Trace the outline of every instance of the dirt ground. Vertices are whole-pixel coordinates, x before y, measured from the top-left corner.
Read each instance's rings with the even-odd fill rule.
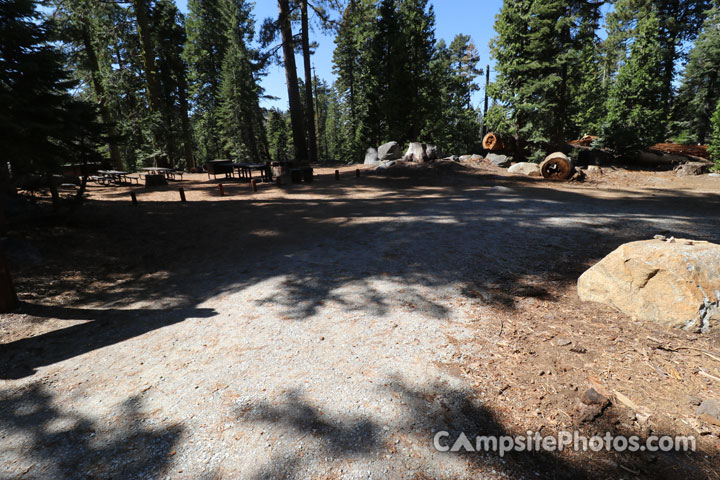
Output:
[[[90,186],[88,202],[68,220],[47,216],[47,199],[10,205],[5,247],[22,306],[16,313],[0,316],[0,478],[672,478],[720,478],[720,426],[694,412],[702,399],[720,399],[720,333],[697,334],[635,321],[602,305],[579,302],[576,277],[622,243],[661,235],[720,242],[720,176],[677,177],[671,172],[645,172],[605,168],[578,184],[507,175],[506,170],[481,164],[377,172],[365,166],[318,167],[314,183],[279,187],[262,183],[254,194],[247,183],[192,174],[164,188]],[[498,435],[553,434],[566,430],[593,434],[695,436],[698,451],[681,453],[543,452],[506,454],[437,452],[432,445],[434,434]],[[610,399],[610,405],[592,413],[578,400],[590,386]],[[183,186],[188,202],[180,202],[177,187]],[[137,192],[138,206],[130,204],[130,191]],[[224,183],[225,197],[218,194],[217,183]]]

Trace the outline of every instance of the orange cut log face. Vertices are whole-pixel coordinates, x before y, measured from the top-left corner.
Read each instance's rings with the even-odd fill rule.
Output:
[[[541,173],[544,178],[554,180],[567,180],[571,178],[574,170],[572,163],[565,155],[559,152],[557,152],[547,156],[545,160],[540,165]]]
[[[503,150],[504,146],[502,142],[500,137],[496,134],[492,132],[485,134],[483,141],[483,148],[487,150],[495,151],[499,150]]]

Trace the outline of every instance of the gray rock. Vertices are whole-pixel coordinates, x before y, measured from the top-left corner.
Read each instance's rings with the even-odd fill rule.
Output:
[[[376,168],[377,171],[380,171],[385,170],[395,165],[396,162],[393,160],[388,160],[380,162]]]
[[[378,156],[380,161],[391,160],[396,160],[401,158],[401,149],[399,144],[395,141],[391,141],[382,145],[378,148]]]
[[[379,159],[377,150],[375,148],[371,147],[367,149],[365,156],[364,164],[373,164],[378,163]]]
[[[527,176],[541,176],[541,172],[538,164],[533,163],[529,162],[520,162],[509,167],[508,173]]]
[[[448,160],[456,162],[459,162],[461,158],[456,155],[452,155],[447,157],[446,157],[442,160]]]
[[[505,155],[500,155],[492,153],[487,153],[486,159],[496,166],[505,168],[511,166],[511,160]]]
[[[459,161],[462,162],[466,162],[470,160],[471,159],[471,155],[462,155],[459,157]]]
[[[597,405],[606,406],[609,404],[609,400],[606,397],[599,393],[593,388],[590,388],[581,395],[581,402],[586,405]]]
[[[481,161],[485,158],[481,155],[477,154],[473,154],[470,156],[470,160],[473,161]]]
[[[440,158],[441,157],[440,152],[437,146],[435,145],[427,144],[425,148],[425,152],[429,160],[435,160]]]
[[[707,415],[716,419],[720,420],[720,400],[714,399],[705,399],[696,410],[696,415]]]
[[[425,151],[425,144],[418,142],[411,142],[403,158],[407,161],[425,162],[428,161],[428,157]]]
[[[704,173],[708,169],[708,165],[698,162],[691,162],[683,164],[676,169],[676,176],[689,176],[700,175]]]

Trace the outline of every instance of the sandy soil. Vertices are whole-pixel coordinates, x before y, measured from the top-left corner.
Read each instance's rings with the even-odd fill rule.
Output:
[[[634,321],[603,306],[579,302],[574,285],[580,273],[622,243],[659,234],[720,242],[720,177],[675,177],[672,172],[634,172],[606,169],[578,184],[508,176],[504,170],[480,164],[378,174],[363,166],[340,167],[341,181],[334,181],[334,167],[318,169],[314,184],[279,187],[262,184],[254,194],[248,184],[223,180],[226,196],[218,196],[217,182],[199,174],[148,192],[141,187],[90,187],[88,204],[64,222],[45,216],[44,200],[11,207],[9,236],[4,243],[23,305],[16,313],[0,316],[0,475],[4,478],[596,478],[720,478],[719,426],[694,414],[699,399],[720,398],[720,383],[699,372],[720,377],[719,334],[698,335]],[[529,430],[547,434],[576,429],[585,434],[694,435],[699,451],[686,453],[571,452],[494,454],[437,452],[432,445],[434,433],[523,435]],[[578,399],[591,386],[608,396],[612,404],[590,420]],[[181,204],[177,187],[184,187],[188,201]],[[137,192],[138,206],[131,205],[129,191]]]

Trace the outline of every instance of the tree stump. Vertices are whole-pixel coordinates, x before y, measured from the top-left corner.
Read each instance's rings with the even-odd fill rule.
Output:
[[[312,183],[313,181],[313,168],[311,167],[305,167],[302,169],[303,181],[306,183]]]
[[[567,180],[571,178],[574,172],[574,166],[568,157],[561,152],[554,152],[547,156],[544,161],[540,165],[541,173],[544,178],[554,180]]]
[[[145,177],[145,186],[146,188],[154,186],[158,186],[167,185],[167,180],[164,175],[151,174],[147,174]]]
[[[290,170],[290,174],[291,182],[294,183],[301,183],[303,177],[303,173],[302,169],[298,168],[295,168]]]

